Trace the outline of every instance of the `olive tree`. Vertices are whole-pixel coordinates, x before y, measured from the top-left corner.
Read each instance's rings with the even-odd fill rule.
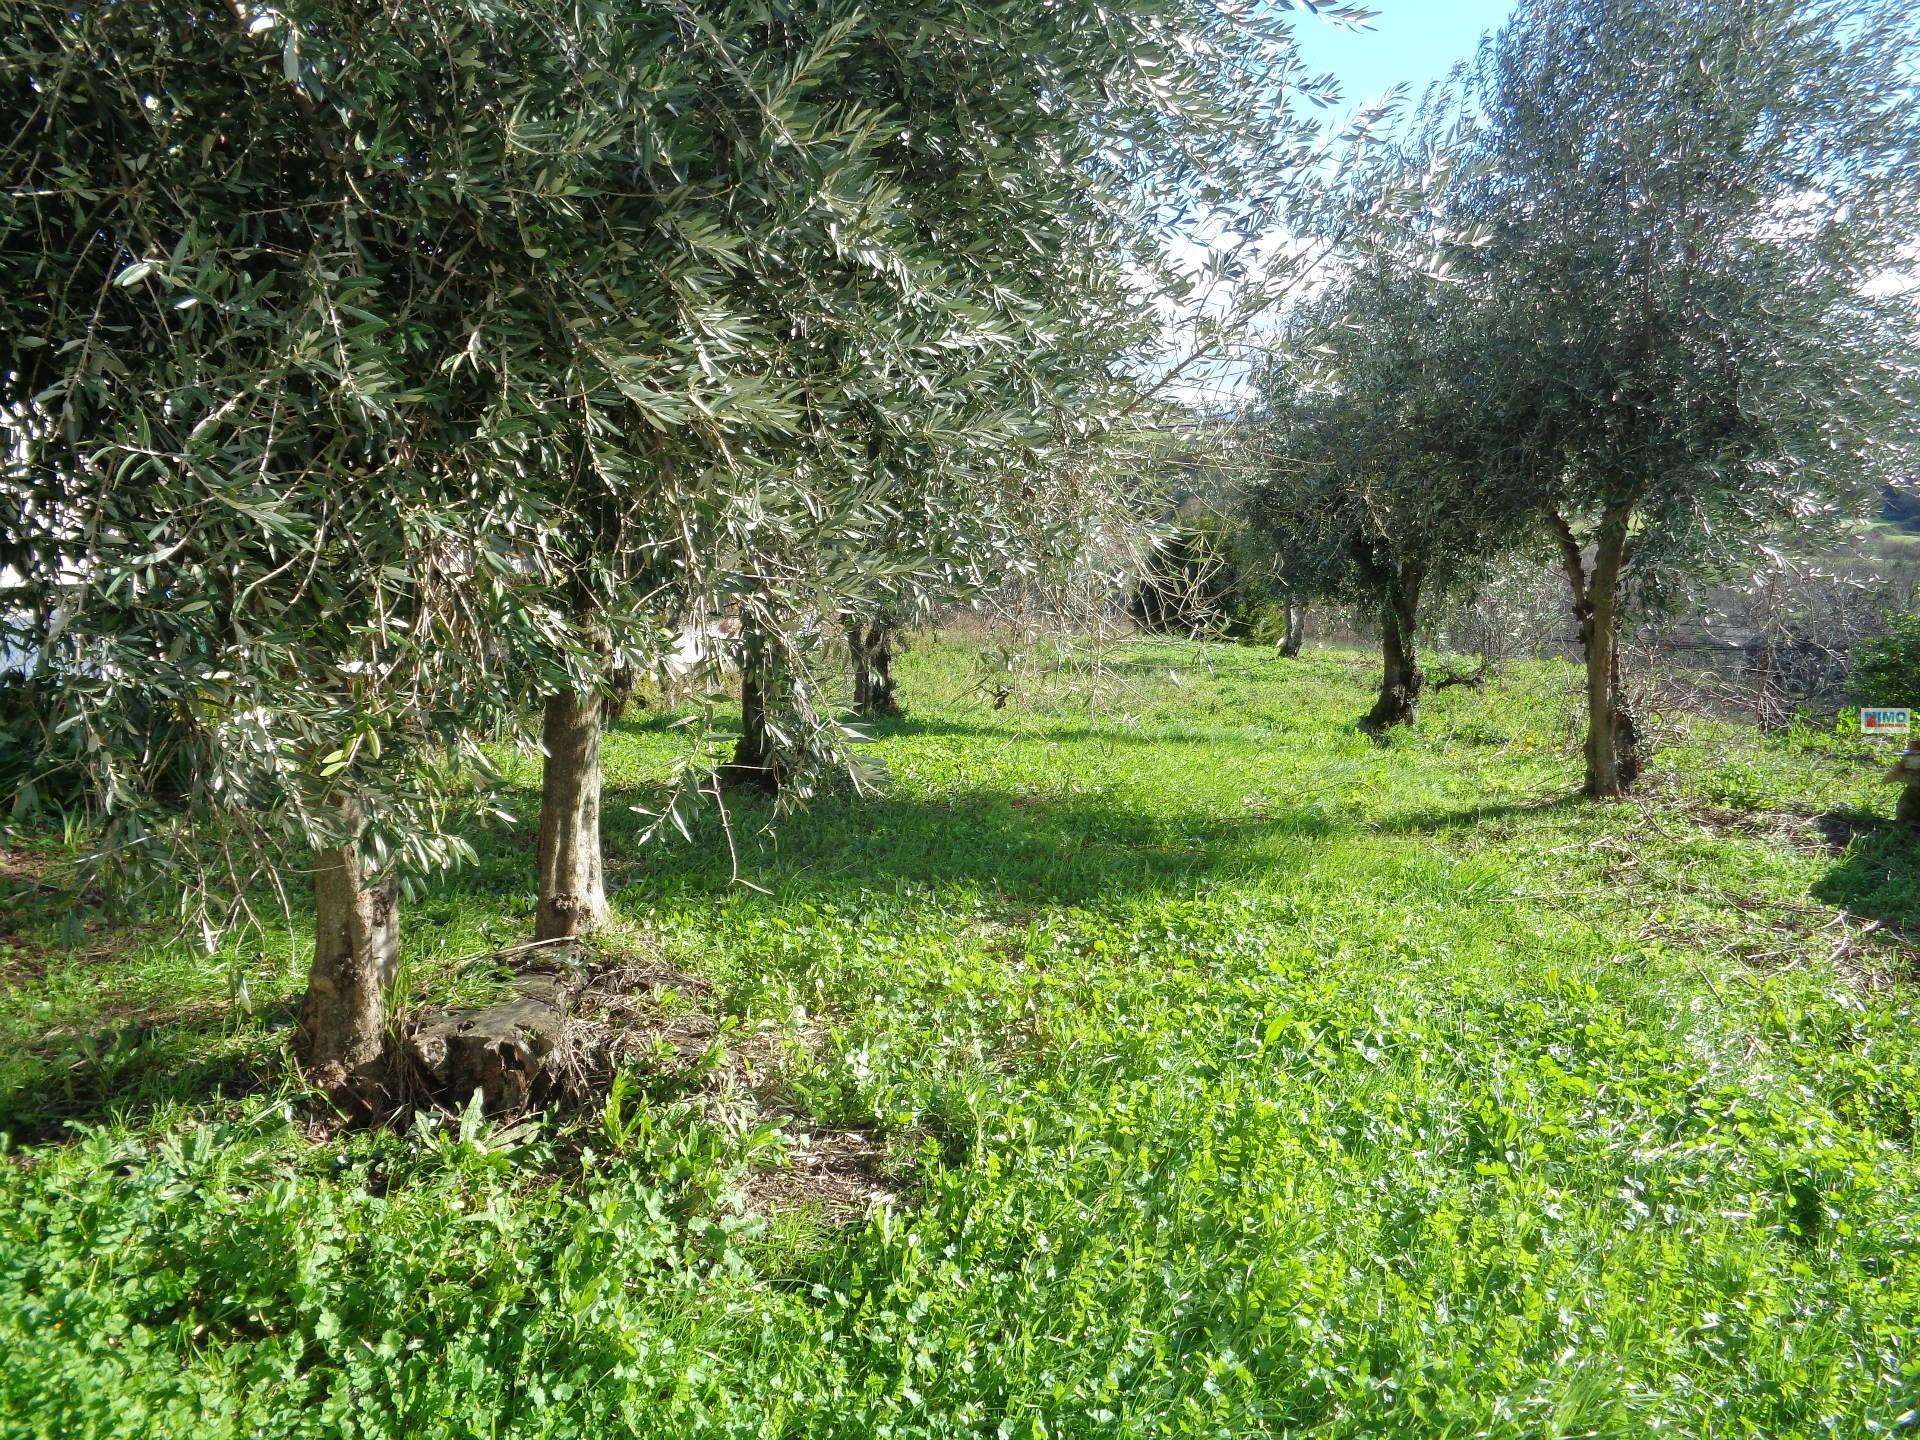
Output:
[[[331,0],[60,7],[0,0],[8,144],[0,159],[0,410],[7,649],[33,652],[39,783],[74,777],[102,821],[99,863],[127,880],[184,881],[211,927],[291,865],[312,869],[320,935],[299,1049],[330,1084],[366,1100],[379,1092],[400,878],[458,859],[488,741],[540,709],[546,764],[538,861],[540,938],[570,938],[606,915],[597,746],[610,677],[665,664],[683,625],[735,613],[789,675],[772,735],[798,765],[847,759],[846,738],[813,680],[825,622],[881,597],[988,571],[998,536],[1035,532],[1027,517],[1087,513],[1078,488],[1136,387],[1126,371],[1154,328],[1137,276],[1167,274],[1169,222],[1203,212],[1257,234],[1279,203],[1269,178],[1298,172],[1280,95],[1294,75],[1281,22],[1191,0],[883,13],[841,2],[794,10],[607,0],[365,7]],[[969,523],[923,496],[973,496]]]
[[[1547,529],[1563,563],[1587,656],[1586,790],[1607,797],[1630,787],[1640,759],[1620,683],[1620,624],[1632,593],[1656,594],[1738,561],[1760,537],[1829,527],[1913,463],[1920,396],[1912,290],[1883,282],[1911,262],[1920,238],[1920,107],[1915,107],[1916,18],[1902,0],[1528,0],[1482,55],[1468,90],[1469,108],[1485,121],[1471,176],[1449,203],[1488,231],[1469,263],[1491,329],[1488,461]]]
[[[682,610],[716,591],[727,519],[749,504],[775,439],[806,429],[802,398],[776,370],[759,319],[731,307],[722,281],[742,267],[712,215],[760,187],[777,193],[754,236],[774,257],[826,247],[834,224],[869,189],[870,165],[844,132],[796,134],[769,101],[773,76],[743,73],[733,49],[686,10],[611,0],[590,6],[432,4],[374,13],[352,5],[0,8],[11,86],[0,253],[8,629],[38,656],[33,686],[47,767],[77,772],[104,822],[100,859],[125,877],[186,877],[215,920],[302,853],[315,872],[318,948],[299,1040],[309,1066],[362,1098],[378,1092],[397,927],[395,880],[465,854],[452,808],[498,736],[544,699],[550,760],[540,852],[542,910],[570,927],[600,910],[596,693],[608,657],[648,662],[669,644]],[[680,430],[702,435],[704,450],[662,444]],[[685,192],[664,183],[676,165],[697,177]]]
[[[118,893],[143,883],[182,887],[210,934],[286,871],[312,873],[317,940],[297,1048],[321,1081],[360,1101],[377,1104],[387,1043],[384,1001],[397,957],[399,880],[463,858],[464,785],[487,770],[479,739],[513,725],[541,673],[567,669],[569,640],[557,609],[559,514],[525,475],[575,448],[579,425],[555,401],[583,344],[568,316],[585,278],[541,242],[574,205],[551,155],[565,140],[532,129],[533,97],[575,90],[582,55],[536,16],[431,4],[388,13],[327,4],[45,7],[0,5],[9,146],[0,158],[0,446],[5,462],[5,626],[35,657],[42,781],[75,780],[102,822],[96,858]]]
[[[1377,616],[1382,649],[1380,694],[1363,723],[1374,730],[1414,722],[1426,679],[1417,654],[1422,605],[1462,588],[1514,541],[1517,524],[1506,493],[1482,463],[1478,448],[1482,396],[1471,295],[1384,247],[1294,313],[1284,345],[1262,374],[1268,466],[1244,497],[1250,517],[1274,547],[1288,592],[1357,606]]]

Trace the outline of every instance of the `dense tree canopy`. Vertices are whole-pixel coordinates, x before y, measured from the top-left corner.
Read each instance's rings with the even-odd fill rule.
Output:
[[[661,664],[684,623],[735,613],[779,687],[771,738],[787,775],[847,757],[816,659],[836,616],[1002,571],[1039,538],[1074,534],[1105,500],[1100,452],[1140,397],[1131,370],[1158,334],[1143,281],[1176,283],[1170,240],[1186,226],[1247,238],[1269,227],[1300,182],[1309,135],[1286,119],[1282,95],[1298,76],[1281,19],[1188,0],[968,10],[654,3],[442,0],[396,9],[342,3],[59,6],[18,0],[0,6],[8,134],[0,212],[0,413],[5,423],[7,636],[38,655],[26,692],[40,757],[22,800],[66,782],[108,822],[100,852],[123,873],[183,873],[242,905],[252,882],[304,849],[353,903],[336,926],[355,975],[390,970],[396,861],[418,871],[460,855],[448,784],[484,761],[479,744],[544,706],[549,771],[540,847],[540,934],[576,934],[604,913],[596,740],[608,678]]]

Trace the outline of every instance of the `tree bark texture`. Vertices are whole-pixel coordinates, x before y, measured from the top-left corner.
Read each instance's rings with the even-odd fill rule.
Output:
[[[1569,524],[1551,511],[1547,520],[1560,548],[1563,567],[1568,579],[1586,665],[1587,732],[1585,793],[1594,798],[1615,798],[1629,792],[1639,776],[1642,761],[1637,724],[1624,697],[1619,639],[1620,582],[1626,563],[1630,511],[1616,508],[1603,516],[1591,571]]]
[[[566,692],[548,698],[543,723],[544,764],[541,814],[537,850],[538,899],[535,939],[542,941],[573,939],[603,925],[611,916],[605,891],[600,822],[602,779],[600,752],[603,704],[598,695]]]
[[[423,1021],[407,1036],[406,1053],[418,1086],[439,1103],[457,1110],[479,1093],[486,1114],[514,1114],[558,1096],[576,1074],[580,1063],[570,1040],[569,1017],[575,989],[562,975],[536,971],[517,980],[513,999],[485,1008],[442,1012]]]
[[[372,874],[358,850],[357,829],[343,844],[315,852],[316,945],[296,1038],[296,1056],[311,1080],[343,1103],[371,1113],[380,1109],[388,1090],[390,1057],[386,1002],[395,978],[399,945],[399,904],[397,876]]]
[[[1402,566],[1395,576],[1382,607],[1381,625],[1383,660],[1382,682],[1376,704],[1363,722],[1365,728],[1378,732],[1399,724],[1413,725],[1417,719],[1418,701],[1426,680],[1418,662],[1416,643],[1419,600],[1423,577],[1417,566]]]
[[[902,714],[891,669],[893,636],[893,627],[883,620],[877,618],[865,624],[857,620],[850,622],[847,627],[854,691],[854,709],[859,715],[871,718],[895,717]]]
[[[720,769],[720,782],[726,789],[758,791],[769,795],[777,793],[781,783],[778,760],[768,730],[768,682],[765,644],[759,635],[749,630],[745,635],[741,681],[742,728],[731,762]]]
[[[1285,658],[1296,658],[1301,652],[1304,641],[1306,615],[1304,605],[1294,599],[1286,602],[1286,623],[1284,637],[1279,647],[1280,655]]]

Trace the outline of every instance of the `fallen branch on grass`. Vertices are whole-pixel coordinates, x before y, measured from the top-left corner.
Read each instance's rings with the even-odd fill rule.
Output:
[[[1478,690],[1483,688],[1490,673],[1490,666],[1484,660],[1477,669],[1470,671],[1446,671],[1431,678],[1428,683],[1428,688],[1435,691],[1453,686],[1463,686]]]

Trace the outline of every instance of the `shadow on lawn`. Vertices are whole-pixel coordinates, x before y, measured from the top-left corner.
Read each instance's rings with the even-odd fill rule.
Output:
[[[1492,802],[1458,807],[1424,807],[1403,812],[1382,820],[1374,827],[1383,834],[1422,834],[1470,828],[1502,820],[1530,817],[1549,817],[1588,806],[1592,803],[1577,791],[1569,790],[1529,800]]]
[[[1129,808],[1126,797],[1098,794],[1052,796],[983,789],[939,804],[897,797],[826,796],[766,832],[773,808],[762,800],[729,802],[743,875],[784,898],[825,898],[903,883],[933,887],[970,884],[1020,903],[1091,905],[1149,894],[1184,891],[1198,881],[1251,864],[1254,849],[1270,838],[1322,838],[1336,827],[1323,814],[1302,809],[1224,818],[1210,811],[1143,812]],[[731,865],[717,817],[708,817],[689,844],[681,842],[650,856],[636,857],[634,845],[609,825],[610,856],[640,859],[645,882],[682,891],[720,891],[732,886]],[[609,810],[647,803],[651,797],[624,791],[610,798]]]
[[[1920,948],[1920,831],[1876,815],[1848,812],[1844,818],[1851,840],[1838,862],[1810,888],[1813,897],[1863,918],[1879,921],[1890,929],[1901,932],[1904,944]]]
[[[70,1138],[73,1127],[107,1120],[117,1113],[145,1111],[172,1103],[201,1104],[216,1096],[237,1097],[273,1084],[279,1072],[278,1041],[295,1023],[296,1004],[288,999],[244,1018],[226,1004],[200,1006],[182,1015],[147,1017],[91,1027],[66,1027],[49,1032],[13,1058],[0,1085],[0,1128],[17,1145],[56,1142]]]
[[[858,797],[842,792],[815,796],[806,809],[773,821],[773,804],[755,796],[728,797],[728,815],[741,878],[774,893],[772,903],[848,897],[901,885],[978,887],[1016,903],[1090,905],[1142,895],[1183,891],[1209,876],[1287,864],[1266,841],[1324,837],[1346,828],[1317,810],[1287,808],[1225,817],[1206,809],[1140,811],[1129,796],[1100,793],[1032,793],[983,788],[939,803],[892,795]],[[737,890],[726,830],[710,801],[690,820],[691,835],[644,845],[638,838],[648,821],[633,808],[657,809],[665,798],[656,786],[609,788],[601,809],[610,881],[627,891],[627,903],[644,905],[650,895],[720,894]],[[524,891],[532,885],[529,831],[484,836],[479,865],[440,882],[445,894]]]
[[[1176,745],[1219,746],[1226,737],[1242,735],[1249,727],[1245,717],[1224,717],[1219,727],[1162,723],[1129,724],[1117,716],[1103,724],[1099,720],[1077,721],[1012,712],[1003,721],[930,720],[911,716],[857,722],[861,731],[875,741],[926,736],[1015,743],[1091,743],[1103,745],[1152,746]]]

